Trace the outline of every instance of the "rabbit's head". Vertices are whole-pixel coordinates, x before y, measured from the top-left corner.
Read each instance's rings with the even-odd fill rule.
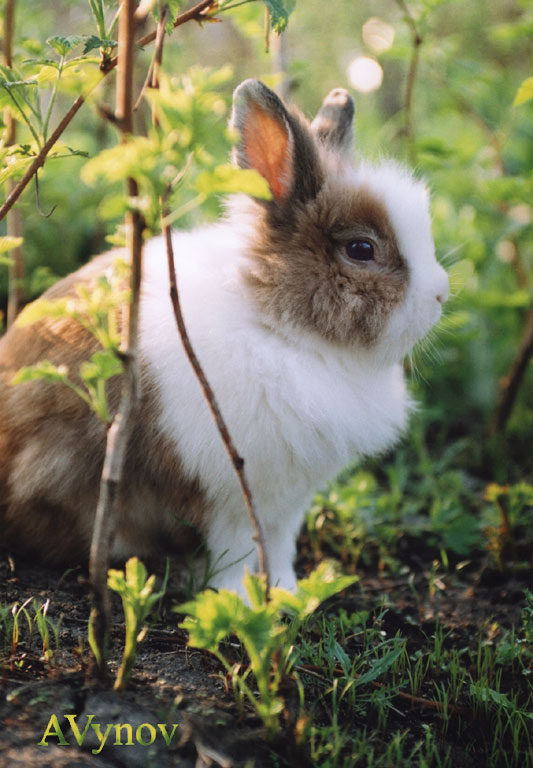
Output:
[[[438,320],[448,293],[448,277],[435,258],[431,231],[428,188],[405,169],[390,161],[375,165],[352,161],[354,104],[347,91],[335,88],[328,96],[310,126],[296,111],[288,110],[276,95],[259,81],[247,80],[235,90],[232,123],[240,135],[234,158],[239,167],[256,169],[268,182],[273,198],[267,201],[254,200],[244,207],[246,220],[253,223],[246,280],[265,321],[278,329],[318,335],[333,344],[354,346],[380,363],[399,361]]]

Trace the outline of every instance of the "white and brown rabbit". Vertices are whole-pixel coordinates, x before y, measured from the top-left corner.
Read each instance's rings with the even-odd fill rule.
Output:
[[[273,199],[266,202],[238,195],[231,203],[223,222],[174,237],[179,283],[186,323],[197,354],[215,391],[246,470],[265,533],[272,583],[291,589],[295,582],[293,563],[296,536],[313,494],[352,460],[390,448],[404,428],[410,405],[402,370],[402,359],[439,319],[448,291],[448,278],[434,257],[427,189],[407,171],[388,161],[376,166],[352,162],[353,101],[344,89],[331,91],[311,126],[259,81],[247,80],[235,90],[232,122],[241,137],[234,156],[240,167],[256,169],[269,183]],[[142,403],[128,455],[113,553],[117,557],[187,552],[192,526],[201,530],[219,572],[213,584],[240,590],[244,565],[257,569],[255,546],[236,478],[179,338],[170,302],[165,249],[162,239],[153,239],[145,248],[140,331]],[[87,562],[105,444],[105,428],[78,397],[61,384],[38,381],[13,387],[8,384],[18,368],[44,359],[67,365],[73,374],[95,349],[96,341],[71,319],[49,319],[25,328],[12,328],[0,342],[2,389],[0,396],[0,530],[3,541],[57,562]],[[94,280],[112,262],[113,253],[101,256],[48,291],[50,299],[68,293],[77,282]],[[118,380],[110,381],[110,400],[117,403]]]

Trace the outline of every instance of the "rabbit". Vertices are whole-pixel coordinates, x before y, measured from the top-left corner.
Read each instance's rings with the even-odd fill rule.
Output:
[[[172,236],[185,321],[195,350],[215,393],[241,457],[265,536],[271,583],[292,590],[296,585],[294,561],[297,534],[313,496],[350,463],[391,448],[405,428],[413,405],[404,378],[402,359],[439,319],[448,294],[448,275],[435,259],[427,187],[408,170],[387,159],[374,165],[353,158],[353,99],[340,87],[329,93],[311,124],[258,80],[245,80],[234,92],[231,123],[238,137],[233,159],[239,167],[255,169],[267,182],[272,196],[268,201],[238,194],[229,201],[222,221]],[[196,378],[183,352],[171,307],[165,245],[157,236],[145,245],[139,337],[141,403],[130,443],[121,489],[118,521],[112,549],[114,559],[170,554],[182,562],[195,550],[195,531],[203,536],[216,570],[211,586],[241,591],[244,567],[257,571],[257,556],[250,524],[235,475]],[[87,562],[106,440],[105,428],[78,397],[60,383],[30,382],[11,387],[9,381],[20,367],[45,359],[66,365],[73,374],[98,346],[93,337],[73,320],[56,318],[9,330],[1,340],[0,453],[1,529],[4,542],[57,563]],[[111,265],[116,250],[100,256],[48,290],[48,299],[67,295],[78,282],[90,284]],[[120,379],[108,381],[109,401],[118,406]]]

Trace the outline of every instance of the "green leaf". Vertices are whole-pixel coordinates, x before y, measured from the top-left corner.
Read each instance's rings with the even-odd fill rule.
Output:
[[[66,314],[68,299],[64,298],[53,300],[44,298],[40,298],[25,307],[16,319],[15,323],[16,327],[22,328],[48,317],[53,318],[64,317]]]
[[[47,43],[51,46],[58,55],[64,57],[83,41],[83,37],[79,35],[72,35],[67,37],[61,36],[53,36],[47,39]]]
[[[117,46],[117,41],[108,39],[104,39],[97,36],[93,34],[89,36],[83,36],[82,40],[84,43],[83,53],[84,55],[95,49],[111,49]]]
[[[258,574],[251,574],[246,567],[245,575],[243,581],[244,587],[252,608],[254,609],[258,609],[265,606],[266,588],[266,579]]]
[[[233,633],[246,643],[248,649],[251,645],[259,653],[268,643],[273,631],[273,622],[271,614],[265,607],[253,609],[247,606],[236,593],[222,589],[216,593],[210,590],[199,593],[194,601],[178,606],[175,610],[181,613],[189,614],[180,626],[189,632],[189,645],[215,652],[222,641]]]
[[[85,164],[81,172],[81,179],[89,185],[94,185],[101,177],[111,182],[123,180],[131,176],[137,178],[140,172],[152,170],[158,164],[157,143],[146,137],[139,136],[124,143],[104,150]]]
[[[269,200],[272,196],[268,183],[257,171],[250,169],[240,169],[228,164],[222,164],[209,171],[200,172],[196,180],[196,188],[198,192],[208,195],[213,194],[223,194],[244,193],[257,198]]]
[[[398,648],[392,650],[383,657],[377,660],[373,665],[370,670],[363,674],[355,680],[355,684],[359,687],[375,680],[381,676],[394,664],[397,659],[404,651],[404,646],[402,645]]]
[[[174,24],[179,14],[181,6],[183,5],[183,0],[166,0],[164,5],[167,9],[167,18],[165,24],[165,30],[167,34],[171,34],[174,28]],[[158,4],[154,4],[153,15],[158,22],[160,17]]]
[[[264,0],[264,1],[270,12],[271,20],[271,26],[273,30],[279,33],[283,31],[287,26],[289,17],[294,9],[296,0]]]
[[[302,619],[311,614],[325,600],[350,586],[358,580],[358,576],[339,575],[338,570],[332,562],[324,561],[306,578],[298,581],[296,593],[294,595],[276,587],[272,589],[272,601],[278,603],[281,608],[292,614],[297,607],[297,616]]]
[[[21,176],[26,170],[33,160],[33,157],[21,156],[23,157],[16,157],[14,151],[8,158],[5,166],[0,171],[0,185],[4,184],[9,179]]]
[[[23,242],[24,238],[20,237],[4,236],[0,236],[0,255],[20,246]],[[8,264],[12,263],[11,259],[5,258],[0,259],[0,263]]]
[[[51,382],[56,381],[60,381],[65,382],[68,376],[68,370],[66,366],[58,366],[48,361],[44,360],[37,364],[21,368],[13,377],[10,382],[11,385],[17,385],[21,383],[37,380],[43,380]]]
[[[518,90],[514,101],[512,106],[518,106],[523,104],[532,99],[533,99],[533,77],[530,77],[523,81]]]
[[[101,350],[92,354],[89,361],[84,361],[80,366],[80,376],[87,385],[94,385],[100,380],[104,381],[123,372],[123,364],[113,351],[109,350]]]

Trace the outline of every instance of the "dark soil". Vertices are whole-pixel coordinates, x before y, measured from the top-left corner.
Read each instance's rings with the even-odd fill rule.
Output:
[[[206,653],[186,648],[186,634],[176,626],[179,619],[172,610],[173,600],[165,597],[139,654],[135,670],[125,695],[120,696],[89,682],[88,670],[90,655],[87,642],[88,599],[86,577],[81,569],[64,572],[45,568],[0,551],[0,602],[4,606],[34,598],[39,606],[49,599],[48,615],[56,622],[61,617],[58,648],[50,662],[45,662],[37,630],[28,643],[28,628],[21,616],[23,641],[10,653],[10,638],[0,638],[0,766],[161,766],[252,766],[263,768],[288,765],[307,766],[306,744],[297,745],[289,704],[282,738],[275,743],[267,743],[261,724],[251,711],[239,713],[232,690],[227,690],[218,662]],[[499,632],[518,624],[530,573],[500,574],[482,560],[438,574],[420,553],[416,563],[392,576],[368,565],[360,574],[361,582],[332,601],[331,610],[367,610],[374,615],[387,608],[381,620],[383,633],[392,637],[400,630],[411,651],[424,644],[435,629],[436,619],[447,629],[446,642],[460,647],[469,645],[482,633]],[[159,733],[151,746],[114,744],[114,730],[100,754],[96,737],[79,747],[64,717],[74,713],[82,731],[91,713],[104,731],[107,724],[130,723],[134,731],[142,724],[179,724],[169,747]],[[419,731],[423,723],[440,716],[430,705],[398,701],[400,728]],[[114,676],[122,650],[124,627],[120,600],[114,595],[114,623],[111,672]],[[47,746],[39,745],[54,713],[70,746],[60,746],[52,730]],[[306,541],[301,541],[299,568],[306,568]],[[360,729],[374,724],[352,720],[350,727]],[[313,697],[312,680],[307,695]],[[455,765],[464,765],[460,754]]]

